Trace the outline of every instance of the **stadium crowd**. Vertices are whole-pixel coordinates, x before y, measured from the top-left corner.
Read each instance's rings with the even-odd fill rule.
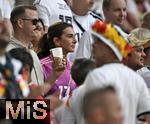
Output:
[[[40,124],[150,124],[150,0],[0,0],[0,124],[31,124],[35,123]],[[28,100],[50,101],[45,120],[40,118],[32,119],[28,118],[34,110],[29,110],[28,102],[25,106],[27,119],[20,119],[25,112],[17,110],[20,105],[17,101]],[[12,101],[16,100],[13,107],[17,109],[12,110],[10,106],[11,118],[7,120],[7,107],[5,104],[7,100]]]

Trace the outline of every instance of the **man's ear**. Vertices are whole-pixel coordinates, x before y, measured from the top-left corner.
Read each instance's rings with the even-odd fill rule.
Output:
[[[17,22],[18,27],[23,28],[23,20],[22,19],[18,19]]]
[[[61,42],[60,38],[56,37],[55,38],[54,36],[53,41],[55,45],[55,46],[60,47],[61,47]]]

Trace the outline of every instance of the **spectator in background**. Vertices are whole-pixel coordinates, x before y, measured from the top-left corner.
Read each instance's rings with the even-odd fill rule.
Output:
[[[71,11],[69,7],[64,0],[50,0],[52,1],[46,0],[35,0],[34,3],[34,4],[36,7],[38,11],[39,19],[40,17],[43,21],[46,29],[46,33],[48,31],[48,27],[58,22],[63,21],[61,22],[66,22],[72,24],[72,15]]]
[[[125,0],[104,0],[103,3],[103,10],[105,18],[106,21],[109,22],[113,23],[121,27],[125,32],[129,33],[134,27],[133,28],[131,24],[130,23],[129,21],[128,23],[127,16],[127,1]]]
[[[118,100],[117,91],[113,88],[115,87],[109,86],[107,86],[103,88],[98,88],[85,94],[84,99],[83,97],[83,102],[82,107],[83,113],[85,120],[85,124],[123,124],[123,118],[122,111],[119,99]]]
[[[103,10],[105,18],[105,21],[109,23],[113,23],[113,24],[117,25],[116,28],[119,28],[118,26],[122,27],[121,26],[123,22],[124,24],[126,17],[126,4],[125,0],[104,0],[103,3]],[[88,31],[84,33],[80,40],[79,44],[76,55],[76,58],[92,58],[92,54],[91,53],[93,40],[89,32]],[[125,32],[124,34],[124,31],[120,32],[124,35],[125,38],[126,34]],[[120,30],[122,29],[118,29]]]
[[[123,24],[126,18],[127,13],[126,12],[126,1],[124,0],[104,0],[103,3],[103,10],[106,22],[110,22],[117,25],[121,26],[121,24]]]
[[[72,4],[71,8],[73,15],[73,24],[72,22],[76,36],[77,43],[76,46],[74,53],[72,53],[69,55],[69,59],[72,61],[74,61],[76,52],[77,52],[77,49],[79,45],[78,45],[80,41],[80,39],[85,31],[89,30],[91,26],[95,21],[95,20],[99,19],[97,20],[102,20],[102,17],[101,17],[93,12],[91,10],[94,4],[95,0],[80,0],[80,2],[77,0],[72,0]]]
[[[21,75],[22,73],[25,74],[27,83],[29,84],[28,87],[29,85],[30,91],[29,96],[26,98],[35,98],[39,96],[41,96],[45,93],[47,93],[50,87],[50,85],[48,84],[39,86],[37,85],[38,86],[30,84],[29,83],[31,82],[31,74],[33,67],[33,61],[32,57],[30,53],[27,49],[23,48],[16,48],[11,50],[7,53],[10,54],[12,58],[16,58],[15,59],[20,61],[22,63],[22,67],[20,71]]]
[[[139,29],[136,29],[132,31],[131,32],[129,36],[130,41],[133,45],[134,42],[134,50],[130,53],[132,54],[128,56],[126,60],[128,64],[127,65],[136,71],[143,77],[145,81],[148,86],[149,89],[150,87],[150,67],[149,69],[150,65],[150,30],[142,28],[137,28]]]
[[[102,19],[99,15],[97,15],[91,11],[91,9],[93,6],[95,1],[93,0],[80,0],[80,2],[77,0],[72,0],[72,4],[71,8],[73,15],[73,24],[76,35],[76,39],[79,43],[80,38],[81,38],[83,33],[88,30],[89,30],[91,25],[95,22],[96,18],[97,19],[103,20]]]
[[[13,49],[8,52],[11,56],[12,57],[20,61],[21,61],[22,65],[22,69],[20,71],[21,74],[22,72],[26,74],[27,78],[27,82],[30,83],[31,81],[31,72],[33,68],[33,61],[32,57],[28,51],[26,49],[22,48],[17,48]]]
[[[79,95],[77,91],[78,91],[78,87],[82,85],[88,73],[94,69],[95,67],[95,62],[89,59],[76,59],[71,68],[71,75],[73,79],[76,83],[77,87],[73,92],[73,96]],[[72,97],[69,99],[68,99],[66,103],[59,108],[54,111],[54,120],[55,124],[66,124],[66,122],[64,122],[65,119],[63,118],[68,118],[72,115],[73,118],[72,111],[72,106],[70,106],[70,100],[71,98],[71,100],[76,102],[76,103],[78,102],[74,96],[72,99]],[[66,111],[67,109],[67,113],[63,113]],[[72,123],[75,121],[70,122]],[[74,108],[76,108],[75,106]],[[75,111],[74,109],[73,111]],[[68,123],[69,124],[69,121]]]
[[[131,53],[123,60],[123,63],[130,67],[131,68],[136,71],[141,68],[144,67],[144,59],[146,56],[146,54],[144,52],[144,47],[150,39],[150,31],[147,29],[142,28],[138,28],[133,30],[132,30],[129,35],[129,43],[132,45],[133,49]]]
[[[52,94],[57,91],[60,91],[60,99],[62,99],[66,96],[69,96],[71,92],[75,89],[76,85],[74,81],[72,80],[70,72],[71,70],[71,63],[67,58],[67,54],[74,51],[75,45],[76,43],[75,36],[72,25],[67,23],[61,22],[58,23],[53,25],[49,27],[48,32],[42,38],[40,42],[41,44],[41,52],[39,53],[40,61],[42,65],[44,78],[46,80],[48,79],[49,75],[51,75],[54,69],[55,71],[56,67],[52,66],[53,60],[52,61],[52,57],[50,54],[50,49],[60,47],[63,49],[63,53],[65,61],[65,66],[61,71],[62,73],[57,79],[50,90],[48,94]]]
[[[34,66],[31,73],[31,78],[33,83],[42,84],[43,84],[44,80],[42,73],[42,68],[40,64],[40,62],[36,54],[31,48],[31,42],[37,35],[38,27],[39,17],[38,19],[38,14],[35,7],[33,6],[24,5],[20,5],[20,6],[14,8],[12,12],[11,13],[11,20],[14,30],[14,36],[11,40],[7,47],[7,51],[8,51],[14,48],[25,48],[29,50],[33,58]]]

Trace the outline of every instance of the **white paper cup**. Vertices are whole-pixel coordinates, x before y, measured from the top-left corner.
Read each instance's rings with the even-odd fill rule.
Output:
[[[56,57],[63,58],[63,52],[61,47],[57,47],[59,48],[54,48],[50,50],[51,53],[53,57]]]
[[[56,48],[52,49],[51,48],[50,52],[52,56],[54,62],[53,65],[54,63],[54,67],[57,71],[58,70],[64,69],[63,60],[63,52],[61,47]]]

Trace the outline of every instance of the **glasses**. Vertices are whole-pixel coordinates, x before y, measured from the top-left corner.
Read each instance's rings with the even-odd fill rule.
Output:
[[[37,25],[38,22],[40,22],[40,19],[32,19],[22,18],[22,20],[31,21],[33,25]]]

